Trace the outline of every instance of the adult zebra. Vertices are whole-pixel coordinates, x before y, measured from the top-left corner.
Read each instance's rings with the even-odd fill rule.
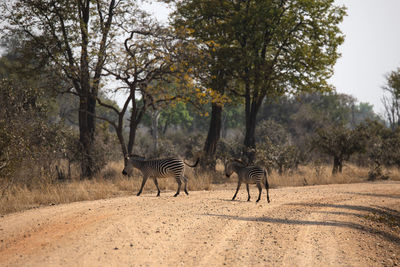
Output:
[[[182,181],[184,181],[184,191],[188,196],[187,186],[188,178],[184,174],[184,163],[190,167],[196,167],[199,161],[199,158],[194,165],[190,165],[178,158],[171,158],[155,159],[147,160],[143,157],[136,155],[130,156],[132,157],[127,156],[124,160],[124,168],[122,172],[123,175],[131,175],[134,167],[138,169],[142,172],[143,176],[141,187],[137,195],[138,197],[142,192],[143,188],[148,178],[152,178],[156,187],[158,191],[157,196],[160,196],[160,190],[158,185],[157,178],[174,177],[178,184],[178,188],[176,193],[175,193],[174,197],[178,196],[180,192]]]
[[[269,195],[269,186],[267,178],[267,173],[265,169],[257,166],[248,166],[241,161],[234,159],[235,160],[228,161],[225,165],[225,173],[227,177],[230,177],[233,172],[237,173],[238,177],[238,185],[235,193],[231,201],[235,200],[237,194],[240,188],[242,182],[246,183],[246,186],[248,194],[248,202],[250,199],[249,184],[256,184],[260,193],[256,202],[260,201],[262,190],[262,182],[266,188],[267,194],[267,199],[268,203],[270,202]]]

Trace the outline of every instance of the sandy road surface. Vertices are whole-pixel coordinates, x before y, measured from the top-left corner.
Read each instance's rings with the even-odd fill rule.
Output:
[[[260,203],[256,204],[256,188],[251,188],[253,198],[251,202],[246,202],[246,190],[242,188],[237,201],[230,201],[234,192],[233,188],[199,192],[191,192],[190,196],[181,195],[176,198],[172,197],[173,192],[162,192],[161,198],[156,198],[154,193],[148,193],[139,197],[135,196],[46,207],[8,215],[0,218],[0,266],[195,266],[339,266],[400,266],[400,182],[372,183],[271,189],[270,194],[272,202],[268,205],[264,193]]]

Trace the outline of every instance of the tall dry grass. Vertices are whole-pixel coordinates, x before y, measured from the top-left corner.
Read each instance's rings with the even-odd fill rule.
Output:
[[[44,205],[58,204],[78,201],[102,199],[118,196],[124,196],[135,195],[140,187],[142,179],[140,172],[135,171],[132,177],[126,177],[121,174],[123,167],[123,161],[109,163],[102,171],[99,175],[91,180],[80,180],[76,177],[68,181],[63,182],[55,181],[49,178],[43,179],[35,178],[30,181],[43,181],[34,185],[21,183],[13,183],[6,186],[0,184],[0,214],[5,214]],[[280,175],[273,171],[269,178],[270,187],[301,186],[324,184],[351,183],[363,182],[368,180],[368,169],[359,167],[352,165],[344,165],[343,174],[331,175],[331,166],[317,165],[311,165],[307,166],[301,166],[297,172]],[[237,181],[236,175],[226,178],[223,172],[223,166],[217,166],[217,173],[197,173],[196,169],[186,167],[185,172],[189,179],[188,187],[189,191],[204,190],[212,190],[214,184],[230,184],[233,186]],[[175,179],[171,178],[165,179],[158,179],[160,188],[163,194],[173,194],[177,187]],[[396,180],[400,181],[400,169],[393,168],[384,170],[385,175],[389,176],[391,180]],[[152,180],[148,180],[144,189],[144,193],[152,193],[156,194],[156,188]]]
[[[332,167],[325,165],[310,165],[308,166],[299,166],[298,170],[292,173],[285,173],[281,175],[274,171],[270,176],[269,181],[272,187],[299,186],[315,185],[332,184],[355,183],[366,181],[368,178],[368,169],[354,166],[350,165],[344,165],[343,172],[332,176]]]
[[[298,171],[291,173],[286,173],[280,176],[277,172],[273,171],[269,178],[269,182],[272,187],[298,186],[319,185],[334,184],[357,183],[369,181],[369,169],[364,167],[360,167],[350,164],[344,165],[342,173],[332,175],[332,165],[314,165],[300,166]],[[392,180],[400,181],[400,170],[396,168],[384,168],[384,174],[388,176]]]
[[[118,196],[122,196],[135,195],[139,190],[142,180],[142,176],[140,172],[135,170],[132,177],[126,177],[121,174],[123,167],[123,162],[110,162],[97,176],[90,180],[81,180],[77,177],[74,177],[70,180],[62,182],[56,181],[49,177],[39,177],[27,178],[28,181],[34,181],[36,185],[26,184],[26,180],[22,183],[11,182],[11,184],[0,185],[0,214],[5,214],[44,205],[49,205],[73,202],[78,201],[103,199]],[[189,178],[188,187],[188,191],[203,190],[211,190],[212,175],[206,174],[198,176],[192,168],[186,168],[185,175]],[[174,178],[158,179],[159,187],[163,194],[176,192],[177,184]],[[148,179],[143,191],[149,193],[156,192],[156,188],[152,180]],[[24,175],[29,175],[28,172]]]

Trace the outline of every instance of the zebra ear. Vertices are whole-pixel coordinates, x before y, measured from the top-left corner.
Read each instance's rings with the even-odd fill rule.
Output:
[[[247,165],[240,159],[235,158],[232,160],[243,165]]]

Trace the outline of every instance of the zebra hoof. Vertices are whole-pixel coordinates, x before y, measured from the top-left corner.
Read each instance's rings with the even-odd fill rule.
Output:
[[[175,194],[174,197],[176,197],[180,194]]]
[[[186,195],[188,195],[190,194],[186,191],[185,190]]]

